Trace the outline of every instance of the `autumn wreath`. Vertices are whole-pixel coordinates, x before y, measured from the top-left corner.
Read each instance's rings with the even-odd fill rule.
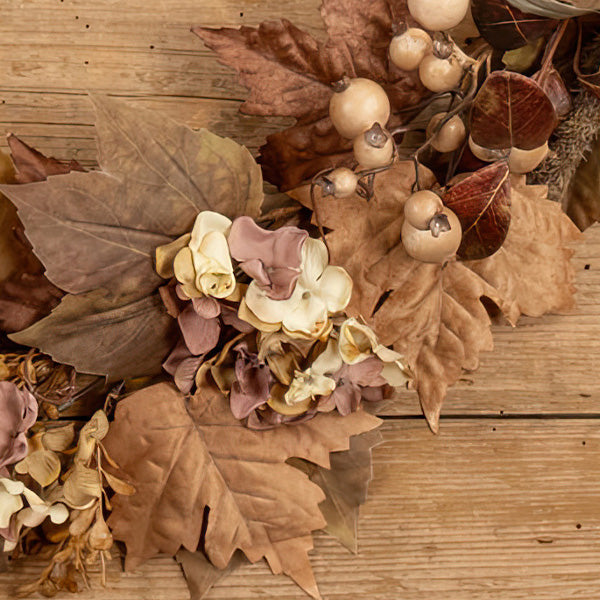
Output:
[[[251,92],[242,109],[249,114],[293,116],[297,125],[268,137],[258,163],[244,147],[204,130],[197,131],[106,96],[94,96],[99,169],[90,171],[43,156],[15,136],[9,136],[11,157],[3,156],[0,214],[0,325],[4,334],[0,359],[0,534],[12,559],[50,547],[48,568],[19,594],[77,591],[89,563],[111,559],[114,539],[125,543],[127,569],[162,551],[177,556],[185,569],[225,569],[239,548],[252,563],[264,557],[275,573],[285,572],[313,597],[320,597],[309,561],[313,530],[324,528],[354,548],[358,507],[366,499],[372,449],[378,442],[377,404],[402,389],[416,390],[429,425],[436,432],[445,391],[467,370],[477,369],[480,351],[492,349],[491,318],[501,316],[515,325],[520,316],[564,311],[573,307],[572,243],[582,235],[554,199],[560,198],[570,214],[591,220],[597,207],[589,199],[590,176],[573,157],[558,162],[578,125],[579,161],[596,147],[600,54],[596,47],[598,22],[591,7],[548,0],[374,0],[325,0],[321,10],[330,38],[321,43],[285,20],[242,29],[193,30],[234,69]],[[93,416],[83,427],[56,420],[74,402],[86,402]],[[263,174],[287,195],[263,186]]]

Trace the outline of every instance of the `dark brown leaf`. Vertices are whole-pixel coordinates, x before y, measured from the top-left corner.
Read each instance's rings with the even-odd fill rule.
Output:
[[[571,96],[562,77],[554,67],[550,66],[549,68],[538,71],[533,77],[548,96],[553,105],[558,116],[562,117],[568,114],[573,107]]]
[[[457,254],[462,260],[478,260],[492,255],[501,247],[507,235],[511,220],[510,205],[510,181],[507,161],[499,161],[479,170],[448,190],[443,198],[443,203],[456,213],[461,223],[463,235],[462,242]]]
[[[509,50],[522,47],[540,37],[549,35],[556,28],[558,21],[523,12],[509,4],[508,0],[472,0],[471,7],[473,18],[481,35],[495,48],[501,50]]]
[[[490,149],[515,147],[525,150],[531,150],[543,145],[549,138],[558,123],[558,119],[552,103],[542,88],[532,79],[517,73],[505,71],[497,71],[490,74],[479,91],[473,104],[471,116],[471,134],[476,144]]]
[[[267,179],[287,190],[325,167],[351,162],[351,141],[343,140],[334,129],[328,116],[328,106],[332,91],[330,85],[344,76],[370,78],[382,84],[390,98],[393,110],[416,104],[427,94],[416,74],[401,71],[388,61],[387,48],[393,35],[392,26],[409,18],[405,0],[374,0],[370,2],[355,0],[325,0],[320,10],[330,35],[326,42],[319,42],[286,20],[263,23],[258,28],[224,29],[215,30],[201,27],[192,29],[209,47],[217,52],[221,61],[237,70],[242,83],[250,89],[249,99],[242,105],[242,111],[251,114],[270,116],[291,116],[299,120],[296,126],[268,137],[266,145],[261,148],[261,162]],[[401,122],[396,116],[391,122]]]

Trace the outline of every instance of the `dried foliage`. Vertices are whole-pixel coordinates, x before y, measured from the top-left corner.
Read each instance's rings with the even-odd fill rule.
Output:
[[[262,23],[258,28],[214,29],[196,27],[192,30],[212,49],[216,51],[221,61],[238,71],[242,83],[250,89],[250,96],[242,107],[244,113],[265,116],[288,116],[297,118],[297,124],[289,129],[269,136],[266,145],[262,147],[260,160],[267,180],[285,189],[290,189],[325,168],[351,162],[351,142],[342,139],[334,129],[328,115],[331,84],[344,77],[367,77],[381,83],[390,98],[393,112],[416,104],[428,94],[415,73],[402,72],[388,60],[387,48],[393,35],[392,25],[405,21],[412,22],[404,0],[373,0],[369,2],[354,0],[325,0],[320,10],[329,36],[324,44],[286,20]],[[396,116],[391,125],[398,124],[403,120]]]
[[[193,398],[186,398],[166,383],[136,393],[120,403],[106,442],[107,450],[136,484],[137,496],[115,499],[109,523],[116,538],[127,543],[127,567],[132,568],[158,552],[176,553],[181,546],[192,552],[201,546],[215,567],[225,568],[238,547],[253,562],[265,557],[274,573],[286,573],[315,598],[319,597],[307,554],[312,545],[311,532],[324,526],[325,522],[317,506],[324,498],[323,492],[296,469],[284,462],[291,457],[303,458],[325,468],[330,468],[329,453],[348,449],[349,437],[374,429],[380,421],[361,411],[348,416],[322,415],[302,424],[260,432],[249,430],[230,414],[227,400],[217,391],[207,388],[199,390]],[[129,443],[133,435],[138,443]]]
[[[374,198],[369,202],[358,196],[340,200],[315,194],[317,210],[322,224],[331,231],[326,237],[334,263],[341,265],[349,272],[358,287],[348,308],[349,314],[365,317],[385,345],[391,345],[406,357],[415,375],[415,383],[424,412],[432,429],[437,432],[440,411],[447,388],[458,379],[463,369],[477,369],[480,351],[493,349],[490,321],[481,299],[485,297],[498,305],[513,324],[521,314],[535,315],[566,310],[573,305],[573,272],[569,260],[572,253],[567,244],[579,238],[577,230],[557,205],[544,200],[545,189],[541,187],[526,187],[521,178],[512,178],[512,223],[503,247],[490,258],[473,262],[452,262],[444,266],[420,262],[408,257],[400,240],[404,203],[410,194],[414,183],[414,169],[412,163],[400,163],[376,177]],[[308,186],[292,192],[292,196],[306,206],[312,207]],[[423,172],[420,177],[422,185],[433,186],[431,174]],[[495,180],[479,176],[479,180],[497,187]]]

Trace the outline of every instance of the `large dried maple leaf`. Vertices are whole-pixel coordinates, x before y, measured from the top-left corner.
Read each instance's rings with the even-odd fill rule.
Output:
[[[347,311],[351,315],[364,317],[375,330],[384,344],[392,346],[406,356],[415,374],[415,384],[424,413],[432,429],[438,431],[441,407],[448,387],[457,381],[464,369],[473,370],[478,367],[480,352],[493,348],[490,320],[482,299],[487,298],[497,304],[514,324],[520,314],[538,316],[543,313],[567,310],[573,303],[573,271],[569,261],[572,252],[565,245],[579,237],[577,230],[556,204],[543,199],[544,188],[525,186],[523,178],[514,180],[515,191],[512,195],[512,222],[503,248],[490,258],[474,262],[451,262],[443,266],[416,261],[407,255],[401,242],[404,203],[410,194],[415,179],[413,163],[401,162],[375,178],[375,197],[368,202],[358,196],[342,200],[322,196],[317,189],[315,195],[320,221],[330,231],[326,237],[333,263],[345,267],[354,280],[353,296]],[[309,186],[292,191],[291,195],[307,207],[312,207]],[[424,169],[419,178],[426,187],[434,185],[434,177]]]
[[[320,42],[285,19],[261,24],[258,28],[247,27],[214,29],[196,27],[192,30],[212,49],[216,51],[222,62],[238,71],[242,83],[250,89],[250,95],[241,108],[242,112],[255,115],[295,117],[298,121],[294,127],[269,136],[266,145],[261,148],[261,162],[267,180],[285,189],[290,189],[322,169],[351,162],[351,141],[342,139],[334,129],[328,115],[328,105],[332,93],[331,84],[345,76],[369,78],[381,83],[390,98],[393,112],[416,104],[428,93],[421,84],[416,74],[399,70],[388,60],[388,46],[393,36],[392,25],[411,21],[405,0],[324,0],[320,11],[330,36],[325,43]],[[392,117],[392,124],[400,123],[399,117]]]
[[[176,553],[181,546],[194,553],[200,544],[215,567],[225,568],[238,547],[253,563],[265,556],[274,573],[286,573],[316,599],[319,595],[307,554],[312,547],[312,531],[326,525],[318,505],[325,497],[321,489],[304,474],[285,461],[293,457],[304,459],[324,468],[330,468],[329,453],[349,449],[349,437],[374,429],[381,421],[361,410],[344,418],[335,414],[319,415],[306,423],[259,432],[248,429],[232,416],[227,399],[217,391],[202,388],[193,398],[186,398],[168,384],[159,384],[136,393],[118,404],[114,422],[105,441],[108,451],[134,483],[138,493],[129,497],[116,497],[109,523],[116,538],[127,543],[127,568],[132,568],[158,552]]]
[[[158,373],[171,343],[174,324],[159,301],[157,289],[164,282],[155,272],[153,260],[155,248],[190,230],[198,212],[212,209],[232,218],[242,215],[258,216],[263,196],[261,171],[248,150],[231,140],[219,137],[205,130],[194,131],[169,119],[106,97],[94,97],[100,171],[52,176],[42,183],[5,186],[0,189],[16,206],[27,236],[46,269],[46,276],[55,285],[69,293],[49,316],[10,337],[16,342],[36,347],[83,372],[118,378]]]

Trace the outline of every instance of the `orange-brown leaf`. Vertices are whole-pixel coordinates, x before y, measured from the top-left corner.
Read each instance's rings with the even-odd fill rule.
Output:
[[[224,568],[239,547],[253,563],[265,556],[274,573],[286,573],[314,597],[319,597],[307,554],[312,547],[311,532],[326,525],[317,505],[325,498],[323,492],[302,473],[285,462],[292,457],[298,457],[329,469],[329,452],[349,449],[349,437],[374,429],[380,421],[361,411],[345,417],[321,414],[306,423],[259,432],[247,429],[231,415],[228,400],[215,390],[204,389],[189,400],[167,384],[159,384],[136,393],[118,404],[115,420],[105,441],[106,449],[128,475],[138,493],[130,497],[117,496],[109,523],[116,538],[127,543],[127,562],[130,569],[158,552],[176,553],[181,546],[193,552],[202,541],[206,554],[216,567]],[[209,516],[204,524],[206,506]]]
[[[521,313],[535,315],[568,308],[573,302],[573,274],[570,262],[571,251],[565,245],[577,238],[576,229],[556,204],[543,199],[544,189],[525,185],[522,179],[512,179],[517,191],[512,196],[514,209],[513,220],[504,246],[493,257],[473,262],[451,262],[444,266],[419,262],[409,257],[404,250],[400,237],[403,219],[403,206],[412,189],[414,174],[412,163],[396,163],[389,171],[376,175],[375,196],[369,203],[357,196],[342,201],[315,194],[320,219],[325,228],[333,230],[326,235],[333,262],[347,269],[354,281],[353,297],[347,310],[351,315],[364,317],[374,329],[384,344],[391,345],[406,357],[415,374],[415,382],[423,410],[433,431],[437,430],[440,411],[448,387],[456,382],[464,369],[477,369],[480,351],[491,350],[493,345],[489,317],[481,298],[487,298],[498,305],[514,323]],[[311,207],[309,187],[294,190],[291,195],[306,206]],[[435,183],[431,173],[424,171],[420,176],[421,184],[429,188]]]

